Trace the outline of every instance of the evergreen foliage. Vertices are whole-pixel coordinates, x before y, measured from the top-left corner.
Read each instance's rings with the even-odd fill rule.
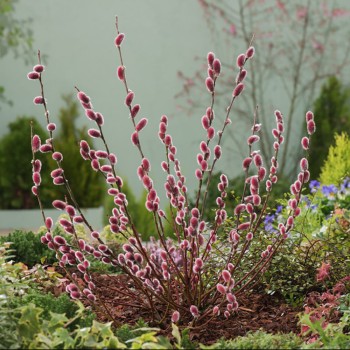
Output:
[[[330,77],[327,82],[323,85],[320,95],[314,103],[314,114],[317,119],[317,136],[312,141],[312,146],[310,150],[309,167],[312,179],[316,179],[319,177],[323,161],[326,156],[329,148],[333,144],[334,133],[340,133],[344,130],[350,130],[350,89],[346,87],[335,77]]]
[[[31,141],[31,135],[30,124],[32,121],[35,133],[39,135],[41,139],[46,140],[47,134],[38,122],[32,117],[23,116],[19,117],[8,125],[9,132],[3,136],[0,142],[0,209],[28,209],[37,207],[37,201],[31,192],[31,188],[28,184],[32,182],[31,167],[32,152],[30,147]],[[53,197],[50,193],[50,178],[47,157],[40,157],[43,164],[42,169],[42,174],[43,188],[41,192],[41,196],[44,207],[50,206]]]
[[[343,132],[340,135],[338,134],[335,135],[335,145],[330,147],[328,155],[326,160],[321,170],[320,179],[322,184],[327,185],[335,184],[336,185],[340,183],[344,178],[350,175],[350,140],[347,133]]]

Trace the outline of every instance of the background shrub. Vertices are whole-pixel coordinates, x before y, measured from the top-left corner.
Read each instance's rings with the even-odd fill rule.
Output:
[[[320,176],[320,180],[322,184],[327,185],[333,184],[338,185],[346,177],[350,175],[350,141],[347,132],[343,132],[340,134],[335,134],[335,145],[330,147],[329,150],[328,155],[322,167]]]
[[[38,207],[37,201],[33,197],[30,186],[27,185],[32,181],[31,176],[31,166],[32,152],[29,146],[31,141],[30,123],[33,122],[33,126],[39,136],[43,139],[47,139],[47,134],[38,122],[32,117],[19,117],[8,125],[9,132],[2,137],[0,141],[0,209],[26,209]],[[47,157],[39,157],[43,164],[42,174],[43,178],[42,180],[45,185],[42,190],[42,202],[45,207],[50,207],[53,199],[53,195],[50,191],[50,171],[48,167],[48,162]]]
[[[312,140],[312,146],[310,150],[309,166],[311,175],[312,178],[316,179],[319,177],[324,160],[334,139],[334,133],[340,133],[345,130],[350,130],[350,89],[346,87],[335,77],[330,77],[327,82],[323,85],[319,96],[314,103],[314,112],[317,117],[317,137]]]
[[[12,242],[11,247],[14,251],[12,260],[15,262],[21,262],[29,267],[31,267],[37,264],[41,263],[43,257],[47,263],[52,264],[56,261],[55,252],[50,250],[46,246],[41,243],[41,234],[38,234],[31,231],[27,232],[19,230],[16,230],[8,235],[0,237],[0,244],[7,242]]]

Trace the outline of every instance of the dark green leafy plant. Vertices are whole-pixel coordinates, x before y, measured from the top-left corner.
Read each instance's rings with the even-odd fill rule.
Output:
[[[56,296],[51,293],[47,293],[31,288],[31,290],[21,298],[15,298],[11,301],[10,305],[15,308],[21,307],[27,305],[31,303],[38,307],[42,309],[42,313],[39,316],[45,320],[49,320],[51,313],[64,314],[67,318],[72,319],[74,318],[79,309],[79,307],[77,303],[73,301],[64,293],[58,296]],[[73,330],[77,325],[80,327],[88,327],[92,325],[92,322],[95,316],[90,310],[84,309],[81,317],[75,321],[70,323],[68,329]]]
[[[32,195],[30,187],[26,184],[32,179],[30,174],[32,153],[28,145],[31,139],[30,124],[32,122],[37,134],[43,138],[47,137],[46,133],[37,121],[32,117],[20,117],[9,124],[9,132],[2,137],[0,141],[0,198],[0,209],[23,209],[36,208],[37,204]],[[46,157],[40,157],[43,164],[43,181],[46,185],[42,192],[42,199],[44,207],[49,207],[54,197],[50,193],[50,173]]]
[[[20,262],[30,267],[31,267],[44,261],[49,264],[53,264],[56,260],[54,251],[50,250],[44,245],[41,242],[41,234],[37,234],[30,231],[28,232],[17,230],[8,235],[0,237],[0,244],[7,242],[11,242],[11,249],[13,249],[13,258],[12,258],[14,262]]]
[[[296,335],[292,333],[284,334],[270,334],[263,331],[258,331],[253,333],[249,333],[245,336],[241,337],[238,337],[233,340],[225,341],[227,340],[222,340],[210,347],[201,346],[201,349],[267,349],[301,349],[302,347],[303,340]]]
[[[340,279],[350,274],[350,241],[348,232],[350,225],[350,184],[349,179],[345,179],[339,186],[331,185],[327,186],[311,180],[310,187],[312,194],[303,196],[300,215],[295,221],[295,225],[287,242],[275,256],[273,262],[263,278],[267,291],[272,293],[277,292],[282,294],[288,302],[301,304],[307,292],[314,290],[321,290],[326,285],[330,286]],[[271,234],[275,234],[279,223],[283,222],[286,218],[286,209],[279,214],[265,218],[265,230]],[[327,281],[317,281],[315,276],[322,263],[328,263],[331,267]],[[287,206],[287,201],[281,201],[282,205]]]
[[[330,147],[334,141],[334,133],[340,133],[345,130],[350,130],[350,89],[346,87],[335,77],[330,77],[327,82],[323,85],[319,96],[314,103],[314,112],[317,117],[317,130],[318,138],[313,139],[310,151],[310,173],[312,174],[312,178],[316,179],[319,177],[322,165]]]

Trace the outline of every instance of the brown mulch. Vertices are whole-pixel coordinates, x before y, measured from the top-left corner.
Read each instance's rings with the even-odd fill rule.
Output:
[[[293,307],[287,304],[280,298],[276,296],[258,293],[254,293],[237,299],[240,305],[238,313],[227,320],[223,318],[218,323],[218,319],[214,320],[207,324],[202,328],[198,328],[191,330],[191,338],[205,344],[209,344],[214,342],[223,337],[229,339],[244,335],[250,331],[256,331],[260,329],[270,333],[287,333],[291,332],[300,333],[300,328],[297,315],[302,309]],[[129,280],[127,276],[123,275],[110,276],[104,275],[95,275],[94,280],[97,286],[97,294],[110,309],[114,318],[122,323],[126,323],[133,325],[141,318],[147,322],[151,327],[160,327],[160,325],[152,321],[151,316],[147,310],[137,307],[126,305],[119,305],[122,303],[134,305],[136,301],[122,294],[126,290],[125,286],[133,284]],[[104,322],[109,321],[102,312],[97,312],[97,317],[99,321]],[[169,335],[172,327],[168,327],[160,332],[164,335]]]

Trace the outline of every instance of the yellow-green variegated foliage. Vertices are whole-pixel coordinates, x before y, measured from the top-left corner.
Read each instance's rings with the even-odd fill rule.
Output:
[[[333,184],[337,185],[341,182],[344,177],[350,176],[350,140],[348,134],[344,132],[340,134],[335,134],[335,145],[330,147],[328,155],[326,160],[321,170],[320,180],[322,184],[326,185]]]

